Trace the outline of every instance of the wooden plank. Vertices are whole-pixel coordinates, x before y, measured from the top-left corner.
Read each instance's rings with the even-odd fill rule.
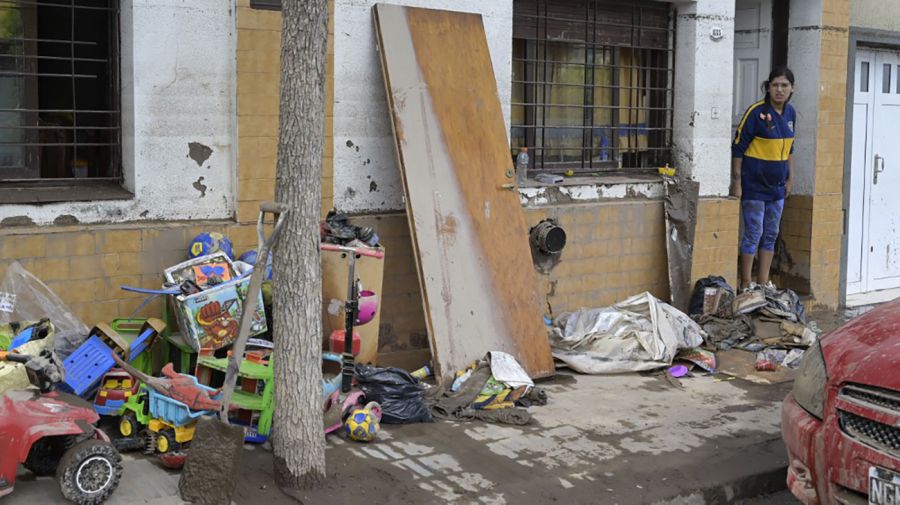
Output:
[[[490,56],[480,15],[380,4],[374,9],[379,48],[411,230],[436,374],[443,379],[494,349],[512,353],[533,378],[553,375],[554,369],[527,240],[527,224],[513,182],[513,167]]]

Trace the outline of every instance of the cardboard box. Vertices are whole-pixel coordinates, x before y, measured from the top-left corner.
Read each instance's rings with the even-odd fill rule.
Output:
[[[217,349],[231,345],[237,337],[244,301],[250,285],[250,276],[239,270],[227,256],[221,253],[200,257],[176,265],[164,271],[169,282],[179,282],[184,280],[207,281],[210,274],[195,268],[199,265],[226,265],[232,270],[215,274],[231,279],[222,283],[213,285],[198,293],[171,297],[174,312],[185,341],[197,352],[202,348]],[[254,336],[267,332],[267,327],[261,291],[258,295],[257,306],[251,325],[250,335]]]

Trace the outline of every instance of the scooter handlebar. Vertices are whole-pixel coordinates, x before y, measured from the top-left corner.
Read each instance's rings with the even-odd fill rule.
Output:
[[[334,244],[320,244],[320,250],[335,251],[358,254],[358,255],[372,257],[379,259],[384,258],[384,252],[379,250],[363,248],[356,248],[336,245]]]

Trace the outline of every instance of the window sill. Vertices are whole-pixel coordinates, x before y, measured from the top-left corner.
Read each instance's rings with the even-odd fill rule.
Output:
[[[566,177],[560,184],[547,184],[530,179],[519,188],[520,200],[525,207],[536,207],[569,203],[584,203],[596,201],[623,199],[657,199],[664,196],[663,177],[656,173],[623,173],[620,172],[598,175]]]
[[[600,184],[605,185],[639,183],[658,183],[662,181],[662,176],[655,172],[648,171],[644,173],[612,172],[595,175],[578,175],[570,177],[564,177],[562,183],[554,184],[543,183],[529,178],[522,187],[525,188],[536,187],[572,186]]]
[[[73,180],[69,179],[56,182],[49,180],[43,180],[32,183],[0,183],[0,204],[43,204],[61,202],[90,201],[123,200],[133,199],[134,195],[122,187],[119,182],[106,180],[99,181],[85,180]]]

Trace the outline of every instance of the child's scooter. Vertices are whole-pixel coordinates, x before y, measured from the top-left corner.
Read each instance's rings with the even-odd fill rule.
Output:
[[[334,391],[328,397],[325,404],[325,433],[331,433],[337,430],[342,426],[343,415],[349,412],[354,406],[362,404],[363,394],[358,391],[351,392],[355,361],[352,348],[353,342],[353,330],[358,320],[360,313],[360,293],[355,268],[357,255],[366,256],[382,259],[384,255],[383,251],[364,248],[349,247],[332,244],[321,244],[319,249],[329,251],[337,251],[345,253],[349,260],[348,273],[348,297],[344,304],[345,323],[343,351],[341,355],[341,386],[340,391]],[[341,392],[345,395],[344,402],[340,401]],[[339,403],[340,409],[336,410]]]

